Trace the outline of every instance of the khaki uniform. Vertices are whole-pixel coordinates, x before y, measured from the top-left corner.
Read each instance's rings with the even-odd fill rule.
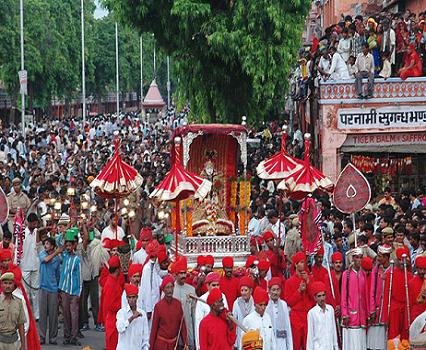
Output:
[[[19,340],[9,343],[7,339],[13,339],[13,337],[18,335],[17,332],[19,326],[25,323],[26,319],[22,302],[17,298],[13,296],[10,302],[5,302],[5,298],[4,294],[1,294],[0,299],[0,350],[17,350],[20,348],[20,344]]]
[[[22,192],[18,193],[20,194],[13,193],[9,193],[7,197],[9,208],[15,210],[20,207],[23,211],[25,217],[27,213],[27,212],[31,205],[31,201],[30,200],[26,194]],[[14,214],[9,214],[8,223],[8,227],[10,232],[13,234],[13,233]]]

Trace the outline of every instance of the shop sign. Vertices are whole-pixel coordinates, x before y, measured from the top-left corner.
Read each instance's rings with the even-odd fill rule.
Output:
[[[348,135],[344,143],[345,146],[368,146],[372,145],[377,146],[403,145],[426,144],[426,131],[424,132],[396,133],[369,134],[354,134]]]
[[[338,129],[374,129],[403,128],[426,127],[426,106],[393,106],[389,107],[369,108],[338,109]]]

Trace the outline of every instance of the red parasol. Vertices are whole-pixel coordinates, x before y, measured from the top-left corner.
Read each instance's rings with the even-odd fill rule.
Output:
[[[122,160],[119,154],[119,149],[120,143],[119,139],[114,140],[115,148],[114,155],[98,175],[90,184],[96,194],[103,198],[112,199],[110,198],[115,198],[116,227],[116,238],[117,240],[118,220],[118,199],[128,196],[135,191],[142,185],[143,179],[136,169],[133,168]]]
[[[176,249],[175,253],[177,258],[178,252],[178,235],[180,228],[180,218],[179,201],[186,199],[191,196],[197,199],[203,199],[210,191],[212,184],[211,182],[199,176],[184,169],[180,161],[181,137],[176,137],[174,141],[175,143],[175,160],[169,172],[164,179],[154,190],[150,195],[150,198],[155,198],[162,201],[174,201],[176,204],[176,222],[175,241]]]
[[[258,174],[259,178],[267,180],[282,180],[288,177],[296,171],[303,167],[303,162],[289,155],[286,151],[286,142],[287,134],[285,128],[282,133],[281,146],[281,150],[274,155],[260,162],[256,169]]]
[[[96,194],[103,198],[122,198],[127,196],[135,191],[142,185],[143,179],[136,170],[121,159],[119,152],[120,141],[117,139],[114,141],[115,145],[115,150],[114,155],[98,175],[90,184]]]
[[[305,134],[304,166],[279,183],[277,188],[281,190],[287,190],[289,193],[289,197],[296,200],[304,199],[307,195],[312,193],[317,190],[332,191],[334,187],[334,183],[318,170],[314,167],[310,165],[310,134]]]

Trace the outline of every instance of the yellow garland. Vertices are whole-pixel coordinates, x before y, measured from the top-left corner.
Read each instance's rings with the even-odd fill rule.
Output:
[[[251,184],[249,180],[247,181],[246,182],[246,201],[245,206],[247,209],[250,205],[251,189]]]
[[[173,205],[171,207],[171,225],[174,230],[176,230],[176,216],[177,212],[176,207],[177,206]]]
[[[186,225],[187,235],[188,237],[192,237],[192,232],[193,214],[192,199],[188,199],[186,202],[187,209],[186,212]]]
[[[230,196],[230,219],[234,224],[236,223],[235,218],[236,220],[236,213],[237,193],[237,187],[238,185],[236,181],[232,181],[231,183]]]
[[[246,223],[246,215],[244,210],[243,210],[239,212],[239,229],[240,235],[245,235],[245,230],[246,226],[245,221]]]

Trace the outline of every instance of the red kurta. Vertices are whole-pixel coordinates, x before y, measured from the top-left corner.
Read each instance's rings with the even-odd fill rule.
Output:
[[[415,275],[409,282],[408,286],[410,303],[410,314],[411,320],[409,321],[413,322],[415,318],[425,311],[426,311],[426,303],[424,302],[420,304],[416,301],[418,297],[421,292],[423,281],[419,276]]]
[[[282,250],[280,249],[278,253],[279,254],[277,254],[270,250],[268,250],[265,252],[270,263],[271,273],[272,277],[284,277],[283,272],[286,268],[286,264],[284,256]]]
[[[154,308],[152,324],[150,336],[150,348],[157,350],[172,350],[176,349],[176,342],[178,341],[177,337],[180,329],[180,337],[185,346],[187,343],[187,331],[184,318],[183,317],[183,311],[182,306],[179,300],[172,298],[170,302],[163,298],[156,304]]]
[[[221,317],[216,316],[210,312],[201,322],[199,327],[200,341],[200,350],[232,350],[236,340],[236,327],[234,326],[232,330],[233,331],[229,330],[227,322]]]
[[[340,294],[339,281],[337,278],[334,270],[331,270],[331,277],[333,285],[334,290],[331,289],[330,279],[327,271],[327,277],[325,282],[326,288],[326,303],[333,306],[334,310],[336,307],[340,305],[341,298]],[[333,291],[334,291],[334,294],[335,298],[333,298]]]
[[[389,324],[388,339],[392,339],[400,335],[402,339],[408,339],[408,328],[407,305],[405,284],[404,271],[398,268],[394,268],[393,275],[392,289],[391,294],[390,313],[392,316],[389,320]],[[387,306],[388,296],[389,298],[390,274],[390,270],[387,270],[386,276],[384,298]],[[412,274],[408,271],[407,273],[408,281],[412,280]],[[386,310],[385,314],[388,316]]]
[[[104,304],[104,287],[106,282],[109,275],[109,267],[107,263],[105,263],[102,268],[99,278],[99,284],[102,288],[101,293],[99,307],[98,315],[97,324],[104,324],[106,315],[105,316],[103,304]],[[123,273],[120,270],[119,281],[119,282],[122,288],[123,288],[125,281]]]
[[[104,322],[105,326],[106,350],[115,350],[117,346],[118,340],[118,332],[116,326],[116,313],[120,310],[121,306],[121,299],[123,291],[123,287],[120,283],[120,276],[116,277],[110,274],[107,279],[103,290],[104,292],[104,302],[103,308],[105,316]]]
[[[318,265],[313,265],[312,268],[312,275],[315,282],[319,281],[325,283],[323,284],[327,284],[328,279],[329,281],[328,273],[327,269],[322,266],[323,265],[317,266]]]
[[[305,280],[295,274],[291,278],[286,281],[285,290],[285,300],[291,309],[290,316],[290,320],[293,338],[293,349],[300,349],[302,346],[306,349],[307,331],[307,312],[316,304],[310,291],[310,287],[314,281],[312,276],[309,276],[309,282],[304,292],[299,292],[299,286]]]
[[[220,290],[222,291],[226,298],[229,307],[231,312],[235,300],[236,300],[239,295],[239,280],[231,275],[231,278],[227,278],[226,276],[222,276],[220,280]]]

